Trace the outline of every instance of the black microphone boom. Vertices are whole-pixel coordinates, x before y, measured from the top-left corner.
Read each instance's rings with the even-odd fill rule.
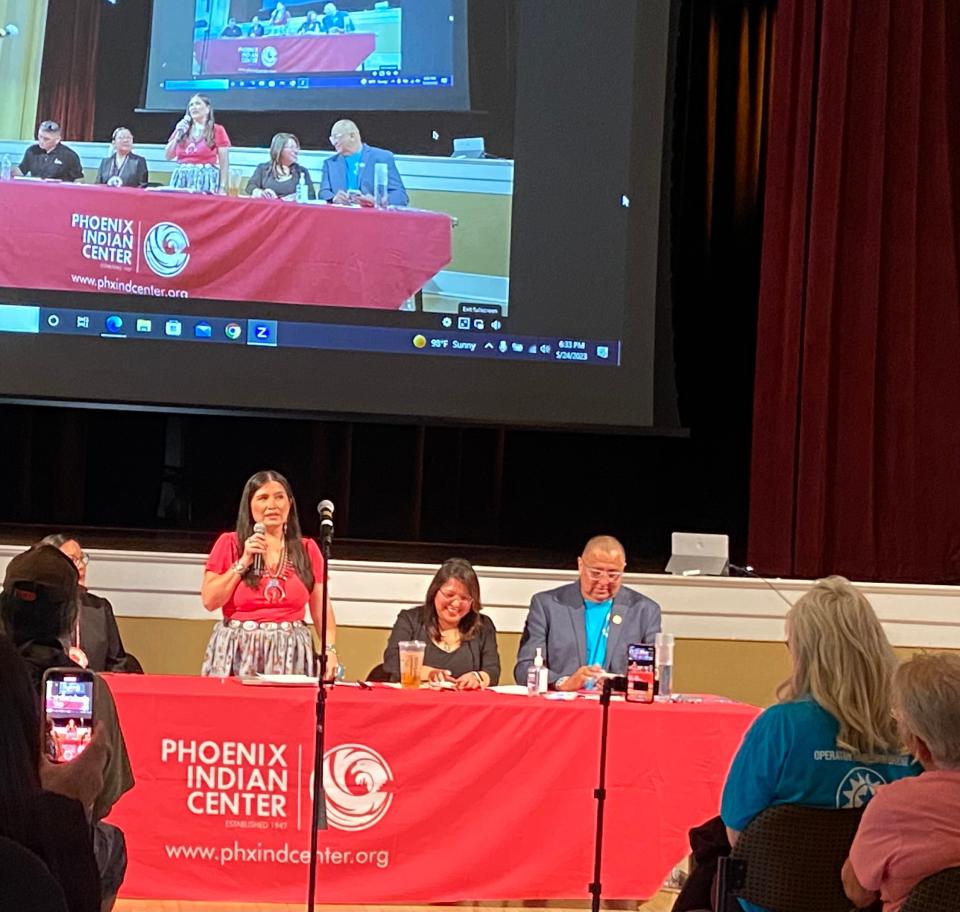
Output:
[[[254,555],[253,568],[254,574],[259,577],[263,574],[264,559],[262,553],[257,553]],[[259,522],[254,525],[254,533],[262,535],[266,534],[266,528],[264,524]]]
[[[780,589],[775,586],[765,577],[755,571],[753,567],[749,565],[741,566],[731,563],[728,564],[730,569],[744,576],[756,579],[762,582],[792,609],[794,603],[787,598]]]

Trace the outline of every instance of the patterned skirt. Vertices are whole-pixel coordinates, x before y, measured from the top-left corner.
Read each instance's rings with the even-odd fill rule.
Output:
[[[217,166],[206,164],[178,164],[171,177],[170,186],[202,193],[213,194],[218,193],[220,186],[220,172]]]
[[[253,676],[259,673],[270,674],[315,674],[315,658],[313,641],[310,630],[303,621],[283,622],[260,622],[231,620],[217,624],[209,640],[200,674],[207,676]]]

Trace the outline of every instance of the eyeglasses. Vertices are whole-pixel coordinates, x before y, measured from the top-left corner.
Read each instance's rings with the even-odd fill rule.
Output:
[[[623,571],[614,571],[591,567],[584,565],[584,570],[587,576],[591,581],[596,582],[603,580],[611,582],[617,582],[623,577]]]
[[[90,558],[86,553],[81,551],[78,556],[68,555],[70,558],[78,568],[85,567],[88,565]]]

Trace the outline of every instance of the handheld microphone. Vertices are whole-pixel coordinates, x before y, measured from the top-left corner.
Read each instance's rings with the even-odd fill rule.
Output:
[[[263,554],[259,553],[254,554],[253,569],[256,576],[263,576],[264,560]],[[254,525],[254,533],[262,535],[266,533],[266,526],[262,523],[259,522]]]
[[[16,37],[19,33],[19,28],[13,24],[9,24],[4,27],[0,27],[0,38],[11,37]]]
[[[729,568],[741,575],[757,579],[764,583],[770,589],[792,609],[794,603],[789,600],[784,594],[767,579],[755,571],[753,567],[748,565],[744,566],[740,566],[732,563],[728,563]]]
[[[329,500],[324,499],[319,503],[317,509],[321,518],[320,527],[320,538],[323,543],[328,544],[332,541],[334,530],[333,520],[334,504]]]

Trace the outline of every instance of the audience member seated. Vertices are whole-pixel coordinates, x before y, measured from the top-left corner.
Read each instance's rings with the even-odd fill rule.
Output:
[[[478,689],[499,684],[500,666],[495,627],[491,619],[482,613],[479,584],[475,571],[469,562],[461,559],[448,559],[439,569],[429,587],[423,604],[400,612],[390,634],[383,661],[384,668],[394,682],[400,681],[399,642],[417,640],[426,643],[421,678],[425,681],[454,683],[457,689]]]
[[[64,892],[70,912],[95,912],[100,909],[100,880],[83,802],[67,795],[78,792],[91,800],[101,784],[106,754],[98,735],[81,757],[57,771],[73,779],[62,795],[45,789],[57,788],[41,778],[41,769],[54,766],[40,755],[39,705],[26,668],[12,643],[6,636],[0,635],[0,836],[13,840],[37,855],[45,864]]]
[[[63,644],[72,660],[81,666],[97,672],[125,672],[131,670],[131,666],[139,668],[139,663],[125,651],[111,603],[105,598],[95,595],[86,588],[86,575],[89,559],[77,540],[63,533],[46,536],[39,544],[55,546],[73,562],[78,574],[78,614],[73,630]]]
[[[27,149],[17,170],[24,176],[69,182],[83,182],[83,171],[79,157],[75,151],[62,143],[61,127],[54,121],[46,120],[39,124],[36,143]]]
[[[221,38],[238,38],[244,36],[241,28],[238,24],[236,18],[230,17],[228,21],[228,25],[221,32]]]
[[[394,206],[407,206],[409,200],[392,153],[363,143],[357,125],[351,120],[342,119],[335,123],[331,131],[330,140],[337,154],[324,160],[319,198],[340,205],[348,205],[355,202],[367,206],[374,206],[375,164],[383,163],[387,164],[388,186],[388,204]]]
[[[298,137],[290,133],[280,132],[273,137],[270,148],[270,161],[258,164],[247,184],[246,191],[250,196],[274,199],[294,198],[302,178],[306,187],[308,199],[315,199],[316,195],[309,171],[298,163],[300,148]]]
[[[342,34],[355,31],[355,27],[351,18],[347,13],[338,10],[336,4],[332,2],[327,2],[323,8],[323,16],[320,21],[321,32],[328,34]]]
[[[551,688],[574,691],[591,686],[603,671],[626,674],[627,646],[632,643],[653,643],[661,627],[661,612],[658,604],[640,593],[622,586],[622,578],[626,563],[624,548],[616,538],[604,535],[590,538],[578,560],[579,581],[533,595],[526,619],[514,671],[516,683],[525,684],[528,671],[540,647],[548,673],[548,682]]]
[[[36,691],[39,695],[43,672],[53,667],[78,667],[63,650],[62,640],[68,637],[76,622],[79,577],[73,562],[58,549],[48,545],[40,545],[14,558],[8,564],[0,597],[0,622],[26,664]],[[126,849],[122,832],[116,827],[102,822],[118,799],[133,786],[133,778],[112,695],[102,679],[96,676],[94,696],[96,714],[108,756],[100,789],[90,802],[94,848],[100,874],[103,908],[110,908],[123,879],[126,867]],[[79,759],[62,766],[70,769]]]
[[[898,669],[894,681],[894,711],[904,743],[925,769],[917,778],[906,779],[881,787],[865,811],[843,872],[843,884],[848,897],[857,907],[865,907],[882,898],[884,912],[898,912],[913,887],[928,876],[946,868],[960,866],[960,656],[948,654],[918,655]]]
[[[297,31],[297,34],[307,34],[311,33],[318,34],[322,32],[321,24],[316,12],[313,9],[307,12],[305,19]]]
[[[113,152],[101,162],[96,179],[97,183],[112,186],[145,187],[150,179],[146,159],[132,152],[133,138],[132,132],[127,127],[117,127],[114,131],[112,137]]]
[[[897,727],[891,715],[893,675],[898,663],[881,625],[866,597],[843,577],[833,576],[817,582],[786,614],[786,639],[793,672],[778,690],[779,703],[762,712],[747,732],[731,766],[723,792],[721,814],[731,846],[751,820],[771,805],[786,804],[832,808],[859,808],[868,802],[882,784],[919,774],[920,768],[911,757],[901,752]]]

